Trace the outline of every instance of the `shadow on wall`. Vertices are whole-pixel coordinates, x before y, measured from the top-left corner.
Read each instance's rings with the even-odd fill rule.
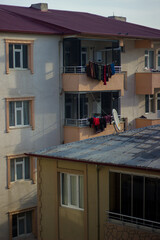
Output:
[[[12,185],[11,189],[8,190],[8,199],[12,198],[12,199],[14,199],[8,207],[8,201],[6,201],[6,203],[1,204],[1,210],[0,229],[0,239],[3,240],[9,239],[9,212],[11,212],[37,206],[37,195],[35,190],[31,190],[28,194],[26,190],[26,194],[19,192],[23,189],[22,188],[21,186],[18,190],[18,194],[17,191],[15,193],[15,189],[17,186],[16,187]],[[11,196],[14,195],[14,198]],[[20,182],[19,185],[20,187]],[[24,189],[24,184],[23,187]],[[18,196],[15,196],[16,195]]]

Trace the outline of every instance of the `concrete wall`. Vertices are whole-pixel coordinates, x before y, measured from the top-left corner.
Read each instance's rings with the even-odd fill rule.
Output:
[[[55,145],[60,143],[59,99],[59,41],[59,37],[43,36],[37,35],[26,35],[2,34],[1,32],[0,37],[0,110],[1,114],[0,119],[0,211],[1,215],[0,220],[0,240],[7,240],[9,235],[8,212],[37,205],[36,188],[36,184],[32,184],[32,181],[19,181],[12,184],[10,189],[7,189],[7,161],[6,156],[12,154],[22,154],[25,152],[32,152],[42,148],[44,148]],[[8,133],[6,133],[6,113],[5,98],[12,97],[27,97],[30,96],[35,96],[35,130],[33,130],[29,127],[25,128],[13,129]],[[31,74],[30,70],[10,70],[9,74],[6,74],[5,53],[5,44],[4,39],[10,39],[17,39],[34,40],[33,54],[34,60],[34,74]]]

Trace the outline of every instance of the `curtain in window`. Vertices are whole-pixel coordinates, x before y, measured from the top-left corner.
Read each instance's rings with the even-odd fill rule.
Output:
[[[30,179],[30,161],[29,157],[27,157],[23,160],[25,160],[25,179]]]
[[[80,208],[84,208],[84,177],[83,176],[79,176],[79,206]]]
[[[62,204],[67,205],[68,205],[68,187],[67,174],[62,173],[61,177],[62,183]]]
[[[10,164],[10,174],[11,182],[14,181],[15,181],[15,159],[11,159]]]
[[[9,102],[9,126],[15,126],[15,106],[14,102]]]
[[[77,176],[70,176],[70,191],[71,201],[71,205],[77,206],[77,190],[78,192],[77,185]]]
[[[25,219],[24,218],[20,218],[18,221],[19,233],[19,235],[25,234]]]
[[[9,44],[9,68],[13,68],[13,44]]]
[[[32,211],[28,211],[27,213],[26,211],[26,233],[31,233],[32,231]]]
[[[23,46],[23,68],[28,68],[28,47],[25,43]]]
[[[17,215],[13,215],[12,218],[12,237],[16,237],[17,235]]]
[[[23,104],[23,111],[24,125],[29,125],[29,101],[24,101]]]

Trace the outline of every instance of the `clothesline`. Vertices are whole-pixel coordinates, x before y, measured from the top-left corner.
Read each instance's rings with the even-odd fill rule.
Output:
[[[104,85],[106,85],[106,81],[107,83],[111,77],[115,74],[115,68],[114,63],[107,65],[98,64],[94,62],[91,62],[91,60],[87,66],[86,65],[86,70],[87,76],[97,80],[105,82],[104,83]]]

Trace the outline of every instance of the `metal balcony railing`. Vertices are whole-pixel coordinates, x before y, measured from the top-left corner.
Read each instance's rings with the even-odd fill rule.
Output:
[[[88,118],[82,119],[70,119],[66,118],[65,121],[65,125],[70,126],[74,126],[81,127],[88,126],[89,125]]]
[[[64,67],[63,68],[63,73],[79,73],[77,74],[82,73],[86,73],[86,67],[84,66],[66,66]],[[121,66],[115,66],[115,72],[117,73],[121,73]]]
[[[129,223],[138,228],[141,226],[148,227],[152,229],[155,229],[160,230],[160,222],[153,221],[140,218],[130,216],[117,213],[108,211],[106,211],[107,218],[107,222],[108,221],[112,222],[112,220],[117,220],[124,224]]]

